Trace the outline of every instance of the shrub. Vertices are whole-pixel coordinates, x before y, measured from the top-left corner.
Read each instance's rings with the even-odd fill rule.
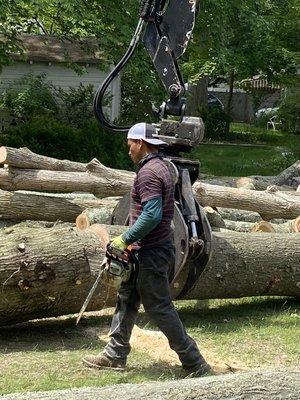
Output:
[[[298,134],[300,133],[300,85],[288,91],[286,96],[283,100],[279,107],[278,116],[282,122],[283,126],[283,129],[291,133]]]
[[[11,84],[7,90],[0,96],[0,107],[8,110],[14,119],[14,123],[16,124],[28,121],[34,116],[39,115],[55,115],[58,110],[58,104],[54,92],[54,86],[45,81],[45,75],[40,75],[36,76],[29,74]]]
[[[59,120],[52,116],[37,116],[28,121],[6,130],[4,135],[0,137],[0,145],[4,145],[12,147],[28,147],[31,151],[51,157],[66,159],[82,162],[87,162],[96,156],[104,165],[121,169],[132,169],[132,164],[127,154],[125,135],[113,134],[104,131],[95,119],[91,119],[87,120],[82,128],[77,128]]]
[[[40,154],[60,158],[67,158],[75,160],[80,150],[79,145],[79,133],[78,129],[60,122],[52,116],[42,116],[32,117],[31,120],[10,128],[5,131],[5,134],[1,140],[1,144],[4,145],[14,147],[27,147],[31,150]]]
[[[205,138],[208,138],[222,140],[226,140],[229,133],[229,127],[231,119],[224,111],[218,108],[214,107],[210,108],[211,107],[203,107],[200,111],[200,115],[204,121],[205,127]]]
[[[62,89],[61,88],[57,89],[57,95],[60,101],[60,105],[59,109],[58,118],[64,122],[72,125],[78,127],[83,127],[87,121],[93,118],[93,104],[94,90],[93,85],[83,86],[81,82],[77,88],[71,88],[67,91]]]
[[[87,162],[96,157],[107,166],[123,169],[123,168],[132,169],[132,164],[127,154],[126,141],[124,135],[114,134],[105,131],[94,118],[92,106],[93,102],[93,89],[92,85],[85,87],[81,85],[77,88],[72,88],[68,91],[57,88],[46,82],[44,75],[36,76],[28,75],[19,80],[2,95],[0,106],[5,107],[14,118],[13,124],[1,134],[0,145],[5,145],[13,147],[27,147],[37,153],[57,158],[65,158],[76,161]],[[104,100],[104,105],[108,105],[109,95]]]
[[[255,125],[256,126],[260,128],[267,128],[267,124],[271,117],[272,117],[278,114],[278,108],[276,107],[274,108],[267,108],[265,109],[256,116]]]

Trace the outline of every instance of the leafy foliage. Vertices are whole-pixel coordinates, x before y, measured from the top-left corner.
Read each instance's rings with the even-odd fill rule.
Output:
[[[278,116],[281,120],[283,124],[283,128],[287,131],[292,133],[299,134],[300,132],[300,86],[294,88],[289,89],[284,99],[280,105],[278,112]]]
[[[11,83],[10,87],[4,92],[0,98],[0,109],[3,108],[9,110],[15,121],[15,123],[25,122],[35,115],[52,115],[58,112],[58,105],[53,93],[53,85],[49,83],[45,79],[45,75],[36,76],[29,74],[16,81]]]
[[[185,60],[185,68],[189,75],[199,77],[204,74],[212,76],[217,75],[229,76],[230,71],[234,71],[237,79],[248,78],[258,73],[263,74],[271,80],[283,81],[295,76],[299,44],[295,38],[300,36],[298,21],[300,13],[300,7],[297,0],[272,0],[245,1],[227,0],[208,0],[200,3],[200,11],[195,26],[193,44],[189,47],[188,56]]]
[[[86,162],[98,156],[104,164],[112,167],[129,169],[133,167],[127,154],[126,144],[123,136],[105,132],[94,118],[92,109],[93,87],[89,86],[85,87],[81,85],[77,88],[69,91],[58,89],[46,81],[44,76],[27,75],[16,83],[20,86],[13,84],[0,98],[0,104],[8,110],[14,118],[12,126],[3,133],[0,145],[5,145],[13,147],[28,147],[35,152],[54,157]]]
[[[200,115],[201,115],[205,125],[205,138],[208,139],[222,140],[222,141],[226,140],[228,135],[229,129],[229,125],[231,121],[230,117],[223,111],[219,108],[215,107],[205,107],[200,110]]]

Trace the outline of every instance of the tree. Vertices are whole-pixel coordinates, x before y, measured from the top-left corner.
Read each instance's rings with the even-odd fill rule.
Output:
[[[183,60],[184,72],[189,80],[196,81],[205,76],[220,76],[231,77],[231,88],[235,81],[250,77],[257,73],[264,74],[269,80],[289,82],[295,75],[296,56],[299,51],[298,43],[300,6],[297,0],[258,0],[254,2],[250,0],[201,0],[194,33],[194,37]],[[0,68],[10,61],[9,53],[21,47],[21,42],[17,39],[20,33],[54,34],[60,37],[79,40],[85,36],[94,36],[99,39],[100,50],[106,54],[107,64],[118,61],[129,43],[137,20],[139,3],[135,0],[104,0],[100,1],[72,0],[61,1],[57,0],[0,0],[0,30],[6,40],[0,42]],[[135,120],[146,118],[151,119],[151,101],[160,102],[165,96],[163,89],[145,51],[140,46],[135,57],[124,73],[122,90],[124,99],[123,118],[133,115]]]
[[[299,26],[298,22],[300,11],[299,3],[295,0],[273,1],[266,0],[250,1],[222,0],[218,1],[212,0],[205,0],[201,2],[201,6],[194,32],[194,40],[188,51],[184,64],[185,69],[189,77],[196,80],[205,75],[214,76],[224,76],[229,78],[231,90],[232,90],[234,81],[248,78],[256,74],[261,74],[266,76],[269,81],[287,82],[295,78],[297,59],[297,54],[299,47],[296,37],[299,37]],[[230,111],[230,100],[226,110]]]

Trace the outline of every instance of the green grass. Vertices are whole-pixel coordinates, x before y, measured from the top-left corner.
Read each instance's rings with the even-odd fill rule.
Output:
[[[205,143],[201,145],[191,153],[190,157],[194,159],[198,159],[201,164],[200,172],[218,176],[237,176],[260,175],[276,175],[298,159],[295,155],[288,153],[285,155],[286,150],[274,147],[258,147],[224,144]]]
[[[129,369],[123,373],[94,370],[82,367],[81,358],[88,353],[96,354],[105,346],[105,341],[99,339],[98,332],[108,330],[111,316],[99,317],[91,316],[84,319],[79,327],[75,327],[75,319],[54,319],[20,325],[14,328],[0,328],[0,394],[16,392],[48,390],[92,386],[102,386],[129,382],[134,383],[156,380],[176,379],[181,376],[180,368],[165,362],[158,362],[153,359],[151,351],[143,352],[134,348],[128,359]],[[214,364],[220,362],[248,369],[256,368],[299,367],[299,327],[300,317],[297,304],[293,299],[247,298],[236,300],[211,300],[208,309],[200,310],[196,301],[182,301],[176,303],[182,320],[188,331],[199,343],[201,350],[210,362]],[[138,323],[140,327],[147,325],[147,329],[153,329],[145,314],[141,313]]]
[[[225,138],[224,143],[216,143],[209,141],[200,144],[189,156],[189,158],[198,159],[201,163],[201,172],[204,173],[219,176],[237,176],[260,175],[276,175],[284,169],[300,158],[300,135],[294,135],[279,131],[268,130],[245,124],[236,124],[231,124],[229,136]]]
[[[282,131],[277,130],[275,131],[268,129],[257,127],[253,125],[242,123],[230,123],[230,132],[228,137],[228,141],[234,142],[233,141],[237,142],[257,144],[266,144],[274,146],[283,146],[288,147],[293,150],[300,149],[300,135],[292,134]]]

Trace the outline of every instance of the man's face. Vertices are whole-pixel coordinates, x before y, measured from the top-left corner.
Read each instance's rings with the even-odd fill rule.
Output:
[[[128,139],[127,143],[129,151],[128,153],[132,160],[134,164],[138,164],[140,160],[144,157],[144,153],[145,153],[143,144],[142,140],[136,140]]]

